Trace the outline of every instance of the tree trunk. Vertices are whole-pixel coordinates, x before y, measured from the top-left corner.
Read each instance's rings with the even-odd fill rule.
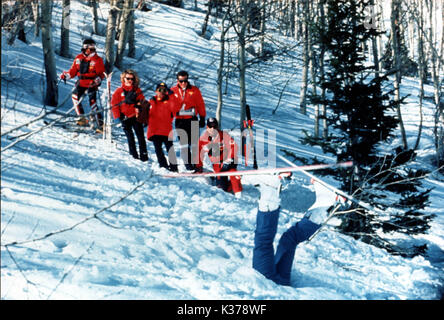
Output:
[[[118,0],[110,0],[110,8],[108,16],[107,25],[106,37],[105,48],[105,68],[107,73],[111,72],[113,68],[115,60],[114,48],[115,46],[116,24],[118,10],[116,7]]]
[[[45,105],[52,106],[57,106],[58,102],[58,95],[57,80],[56,67],[51,27],[52,1],[48,0],[42,0],[41,3],[41,20],[42,40],[42,44],[46,77],[46,95],[44,101]]]
[[[213,1],[208,1],[208,6],[206,15],[204,19],[204,22],[202,26],[201,35],[204,39],[207,30],[209,17],[210,16],[213,5]]]
[[[401,63],[400,40],[400,32],[401,4],[400,0],[392,0],[391,6],[392,10],[391,15],[392,49],[393,53],[393,62],[395,70],[396,70],[395,75],[394,87],[395,91],[395,100],[397,103],[397,114],[399,122],[404,151],[408,149],[407,139],[402,117],[401,108],[400,86],[401,80]]]
[[[131,12],[134,6],[134,0],[125,0],[122,15],[120,27],[120,32],[117,50],[116,59],[115,63],[116,67],[120,68],[122,67],[123,57],[125,49],[127,43],[129,26],[131,18]]]
[[[320,82],[322,85],[325,81],[325,70],[324,66],[325,62],[325,55],[326,49],[325,44],[321,40],[320,49],[319,63],[320,73]],[[325,8],[326,0],[320,0],[319,5],[320,18],[321,32],[324,33],[326,29],[326,23]],[[323,130],[322,137],[327,140],[328,135],[327,112],[327,108],[325,102],[322,103],[322,120]],[[321,101],[325,101],[326,95],[326,91],[325,87],[321,85]]]
[[[249,13],[247,0],[241,0],[238,5],[237,12],[239,21],[238,44],[238,59],[239,77],[240,99],[240,112],[239,127],[242,132],[243,128],[243,122],[246,116],[246,83],[245,79],[246,73],[246,53],[245,55],[246,37],[245,39],[248,22],[248,13]]]
[[[417,138],[415,143],[414,150],[417,150],[419,146],[422,131],[423,117],[423,110],[424,88],[425,72],[426,64],[425,66],[424,45],[423,47],[424,39],[423,31],[424,23],[423,8],[421,4],[421,0],[416,7],[417,7],[419,11],[419,16],[417,20],[418,26],[418,61],[419,75],[420,87],[419,104],[419,108],[420,120]]]
[[[259,55],[260,57],[264,57],[265,42],[266,22],[266,14],[267,12],[265,3],[263,3],[260,10],[260,40]]]
[[[93,34],[100,35],[99,28],[99,22],[97,9],[98,7],[97,0],[89,0],[89,4],[91,8],[91,11],[93,19]]]
[[[38,1],[33,1],[31,2],[34,18],[34,34],[37,38],[39,36],[40,32],[40,14],[39,5],[39,1],[37,0]]]
[[[435,13],[436,7],[434,7],[434,1],[430,0],[427,0],[428,4],[427,5],[429,13],[429,21],[430,25],[428,38],[431,49],[431,63],[432,75],[434,90],[434,101],[436,109],[435,114],[435,122],[434,129],[437,163],[438,167],[441,163],[444,163],[444,123],[444,102],[440,102],[441,92],[441,87],[439,75],[439,70],[440,66],[438,54],[437,50],[435,47],[436,39],[434,32],[437,28],[436,20],[433,19],[433,14]]]
[[[128,57],[133,58],[135,58],[136,54],[135,39],[135,14],[133,10],[131,13],[131,17],[130,22],[128,36]]]
[[[11,27],[10,29],[9,36],[7,41],[8,45],[12,45],[15,41],[15,40],[21,29],[23,30],[24,26],[23,20],[24,18],[23,12],[24,10],[24,4],[20,1],[16,1],[14,2],[12,12],[10,18],[12,19],[8,21],[9,26]],[[4,17],[2,17],[2,27],[4,22]]]
[[[308,0],[303,0],[303,6],[304,24],[303,22],[304,30],[304,37],[303,42],[304,40],[303,51],[303,62],[302,77],[302,81],[300,93],[300,112],[305,115],[306,113],[306,97],[308,82],[309,57],[309,31],[307,14],[308,12]]]
[[[312,86],[312,91],[315,96],[317,96],[317,82],[316,75],[317,69],[315,52],[313,46],[313,40],[311,36],[311,31],[308,40],[308,45],[309,65],[310,73],[312,81],[311,80]],[[314,124],[314,136],[319,138],[319,115],[320,107],[317,102],[314,106],[315,110],[314,114],[315,119]],[[310,7],[310,3],[309,2],[307,16],[313,23],[316,15],[312,12],[314,7]]]
[[[216,113],[216,118],[219,122],[219,126],[222,127],[221,122],[222,124],[222,117],[223,95],[222,91],[223,79],[223,72],[225,60],[225,37],[228,30],[225,26],[225,22],[229,13],[228,9],[222,18],[221,25],[220,45],[220,49],[219,66],[217,72],[217,93],[218,99]],[[232,5],[230,0],[228,6]]]
[[[61,33],[60,54],[60,55],[64,57],[68,57],[70,56],[69,51],[69,36],[70,30],[69,32],[70,22],[70,0],[63,0],[62,5],[62,12]]]

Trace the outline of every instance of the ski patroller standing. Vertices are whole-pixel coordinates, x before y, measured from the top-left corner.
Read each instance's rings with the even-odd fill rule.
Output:
[[[195,173],[199,173],[203,171],[203,158],[207,153],[213,166],[213,170],[216,172],[228,172],[237,170],[237,158],[238,146],[232,137],[226,132],[219,129],[218,121],[214,118],[208,118],[206,130],[199,139],[198,148],[198,156]],[[230,176],[229,178],[225,176],[216,177],[216,185],[226,191],[233,192],[236,197],[240,197],[242,189],[241,178],[240,176]]]
[[[275,252],[273,244],[277,231],[278,221],[280,210],[280,202],[281,180],[279,175],[258,175],[253,177],[259,186],[260,195],[256,220],[256,227],[254,237],[253,262],[252,262],[253,268],[277,284],[289,286],[290,284],[291,272],[297,245],[309,239],[322,225],[334,211],[335,205],[341,206],[344,200],[315,180],[312,181],[316,195],[316,201],[308,210],[302,219],[282,234]]]
[[[139,78],[137,74],[134,70],[128,69],[123,72],[120,77],[122,85],[115,91],[111,99],[112,111],[114,119],[118,119],[121,123],[128,142],[129,152],[135,159],[139,159],[142,161],[147,161],[148,159],[147,147],[144,132],[143,124],[136,119],[145,100],[145,98],[139,86]],[[139,146],[139,154],[137,151],[135,141],[134,133],[136,134]]]
[[[187,71],[181,71],[176,74],[177,84],[170,89],[177,95],[178,110],[175,116],[175,125],[176,131],[179,137],[180,149],[180,153],[187,170],[193,170],[194,168],[192,161],[196,158],[192,151],[197,147],[198,141],[200,135],[199,128],[204,128],[205,124],[206,110],[204,101],[201,92],[199,88],[189,83],[189,75]]]
[[[169,90],[166,84],[162,82],[156,86],[156,95],[149,100],[151,106],[149,114],[149,118],[147,136],[148,140],[153,142],[159,165],[161,168],[165,168],[176,173],[178,171],[176,154],[173,145],[173,129],[172,124],[174,116],[177,110],[177,105],[174,94],[169,95]],[[162,149],[162,145],[165,145],[168,157],[168,163]]]
[[[81,53],[77,55],[71,67],[68,71],[64,71],[60,76],[61,79],[65,81],[73,78],[77,76],[79,78],[72,93],[72,99],[75,110],[79,118],[76,123],[81,126],[86,126],[89,120],[84,117],[84,109],[79,101],[84,94],[88,94],[91,112],[96,114],[91,116],[91,119],[96,121],[97,126],[97,130],[100,131],[103,129],[103,116],[101,112],[98,112],[97,101],[97,90],[105,76],[105,69],[103,60],[96,52],[96,42],[92,39],[85,39],[82,46]]]

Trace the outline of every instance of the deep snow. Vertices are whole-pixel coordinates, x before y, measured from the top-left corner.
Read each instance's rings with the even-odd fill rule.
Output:
[[[115,146],[87,134],[76,134],[53,126],[1,153],[1,299],[438,299],[442,295],[444,256],[444,186],[442,176],[432,176],[426,180],[426,186],[435,187],[428,210],[437,215],[428,234],[407,239],[425,241],[429,247],[428,256],[410,259],[390,255],[385,251],[340,234],[331,227],[324,228],[314,239],[297,247],[291,287],[278,286],[253,270],[251,264],[256,209],[259,193],[253,185],[245,183],[242,200],[206,184],[205,179],[165,178],[160,176],[152,144],[148,143],[151,160],[148,164],[133,160],[127,153],[126,140],[120,127],[114,129]],[[216,106],[216,72],[219,47],[217,21],[210,18],[211,39],[207,40],[197,36],[205,13],[154,4],[151,12],[136,12],[137,58],[124,60],[125,67],[135,68],[142,78],[142,88],[147,97],[152,96],[155,83],[163,81],[173,84],[176,70],[185,69],[190,72],[192,81],[201,88],[209,115],[214,115]],[[303,129],[311,130],[313,117],[300,115],[294,106],[299,94],[300,74],[286,57],[282,57],[273,61],[251,67],[247,76],[248,99],[258,129],[267,132],[263,140],[271,142],[267,149],[282,154],[282,148],[310,158],[316,155],[321,159],[335,161],[331,156],[322,154],[319,148],[312,148],[299,144]],[[2,132],[28,121],[41,112],[44,72],[40,39],[28,33],[29,45],[17,41],[9,47],[2,36],[1,128]],[[315,199],[307,177],[296,174],[284,187],[278,235],[300,218]],[[82,38],[90,34],[89,9],[83,2],[71,1],[71,51],[73,55],[79,50]],[[407,79],[403,84],[403,90],[412,94],[403,110],[410,142],[415,140],[418,124],[416,79]],[[232,78],[224,100],[223,127],[231,129],[238,124],[238,83]],[[427,168],[433,153],[432,133],[433,111],[431,104],[425,103],[425,128],[417,164]],[[59,43],[60,5],[55,3],[53,16],[55,44]],[[72,60],[56,56],[58,73],[68,69]],[[43,126],[42,120],[9,135],[15,136]],[[59,87],[60,100],[69,94],[73,81]],[[101,4],[101,28],[106,25],[107,5]],[[114,90],[119,84],[120,72],[115,69],[112,85]],[[280,92],[290,77],[276,113],[271,112],[277,105]],[[10,137],[1,137],[2,149],[11,143]],[[104,48],[104,37],[94,36],[100,48]],[[276,143],[269,139],[272,128],[276,133]],[[426,85],[427,95],[432,95],[432,88]],[[103,85],[101,104],[106,102]],[[69,99],[63,109],[72,108]],[[284,166],[283,162],[277,159],[276,166]],[[262,161],[261,166],[272,165]]]

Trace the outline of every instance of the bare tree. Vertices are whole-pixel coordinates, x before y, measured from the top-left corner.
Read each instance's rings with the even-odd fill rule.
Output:
[[[403,145],[403,149],[407,150],[408,148],[407,138],[402,117],[401,108],[401,100],[400,87],[402,75],[401,54],[400,40],[401,35],[401,31],[400,29],[402,4],[401,0],[392,0],[391,5],[391,40],[393,61],[395,72],[394,88],[395,90],[395,100],[397,104],[397,112]]]
[[[443,55],[443,41],[441,38],[441,57],[439,57],[439,53],[437,49],[438,40],[436,38],[438,24],[436,18],[433,16],[437,14],[437,1],[429,0],[425,0],[429,15],[429,26],[428,39],[430,52],[431,67],[434,90],[435,117],[434,130],[436,154],[436,160],[438,168],[444,161],[444,103],[442,100],[442,88],[444,80],[440,79],[440,74],[442,66]],[[444,12],[444,7],[440,9]],[[443,12],[441,16],[444,16]]]
[[[222,91],[223,77],[223,73],[225,61],[225,50],[226,34],[231,26],[225,26],[225,23],[230,12],[231,4],[231,0],[228,0],[227,10],[222,19],[221,24],[220,46],[220,50],[219,65],[217,72],[217,93],[218,99],[216,113],[216,118],[221,126],[222,119],[221,114],[222,116],[223,96]]]
[[[119,68],[123,67],[122,66],[124,52],[128,41],[128,32],[130,28],[130,24],[132,17],[132,12],[134,9],[134,0],[125,0],[124,3],[121,19],[120,30],[115,65]]]
[[[249,0],[237,0],[236,10],[237,18],[237,25],[238,47],[238,63],[239,77],[240,99],[240,118],[239,127],[241,131],[243,128],[243,122],[246,116],[246,70],[247,66],[246,59],[246,33],[249,21]]]
[[[110,8],[108,16],[107,25],[106,37],[105,48],[105,64],[106,72],[109,73],[112,71],[115,61],[115,54],[114,50],[116,33],[116,28],[117,16],[120,9],[118,6],[120,0],[110,0]]]
[[[42,39],[42,43],[46,76],[46,95],[44,101],[45,105],[52,106],[57,106],[58,100],[57,76],[56,71],[56,65],[55,61],[53,41],[51,29],[52,1],[48,0],[42,0],[41,3],[41,21]]]
[[[37,38],[39,36],[40,32],[40,18],[39,1],[37,0],[32,0],[31,3],[33,13],[34,21],[34,34]]]
[[[98,10],[97,11],[98,7],[97,0],[88,0],[90,6],[93,19],[93,25],[92,23],[93,29],[93,34],[99,35],[100,34],[99,29]]]
[[[418,25],[418,37],[417,41],[418,45],[417,47],[419,74],[420,89],[419,100],[419,110],[420,120],[417,138],[415,143],[414,150],[417,150],[419,146],[422,131],[423,119],[423,111],[424,89],[424,81],[426,78],[426,64],[424,48],[424,32],[423,34],[424,26],[424,13],[422,0],[414,0],[410,8],[414,9],[413,15],[416,15],[417,18],[415,19]]]
[[[26,34],[24,29],[25,21],[30,19],[33,14],[32,9],[28,1],[21,0],[21,1],[6,2],[2,2],[2,16],[1,20],[2,34],[6,31],[7,42],[9,45],[13,44],[16,38],[26,43]]]
[[[307,15],[309,14],[309,0],[302,0],[303,6],[303,54],[302,78],[300,93],[300,111],[302,114],[306,114],[306,98],[308,83],[308,73],[310,60],[309,53],[309,38],[310,34],[309,29],[309,19]]]
[[[135,39],[135,15],[134,11],[131,11],[131,16],[128,34],[128,57],[135,58],[136,54]]]
[[[69,57],[69,39],[70,11],[70,0],[63,0],[62,5],[62,12],[61,33],[60,54],[61,56],[65,57]]]
[[[208,1],[207,8],[207,12],[205,16],[203,25],[202,26],[201,35],[204,39],[207,30],[209,17],[211,13],[213,6],[213,1]]]

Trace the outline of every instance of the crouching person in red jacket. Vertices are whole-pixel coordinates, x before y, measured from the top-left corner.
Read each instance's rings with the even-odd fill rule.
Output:
[[[199,157],[195,172],[202,172],[204,155],[208,154],[209,158],[213,165],[213,169],[216,173],[220,172],[235,171],[237,170],[237,155],[238,147],[233,138],[226,132],[222,132],[219,128],[217,119],[213,118],[209,118],[207,122],[206,130],[199,139]],[[242,186],[240,176],[232,176],[228,177],[216,177],[216,186],[228,192],[233,192],[237,198],[241,196]]]
[[[174,115],[176,111],[176,103],[174,94],[169,95],[169,90],[166,84],[162,82],[156,86],[156,95],[149,100],[151,106],[149,115],[149,119],[147,135],[148,140],[153,142],[155,148],[155,152],[158,160],[159,166],[174,172],[178,172],[177,160],[172,140],[173,134],[173,129],[172,124]],[[165,156],[161,146],[164,144],[168,155],[168,163]]]
[[[136,115],[138,114],[139,107],[145,98],[139,86],[139,77],[135,71],[128,69],[121,74],[121,78],[122,86],[115,90],[111,100],[112,110],[114,119],[119,119],[128,141],[129,152],[133,157],[142,161],[147,161],[148,159],[147,147],[144,132],[143,124],[136,119]],[[136,148],[134,133],[136,134],[139,145],[139,155]]]

